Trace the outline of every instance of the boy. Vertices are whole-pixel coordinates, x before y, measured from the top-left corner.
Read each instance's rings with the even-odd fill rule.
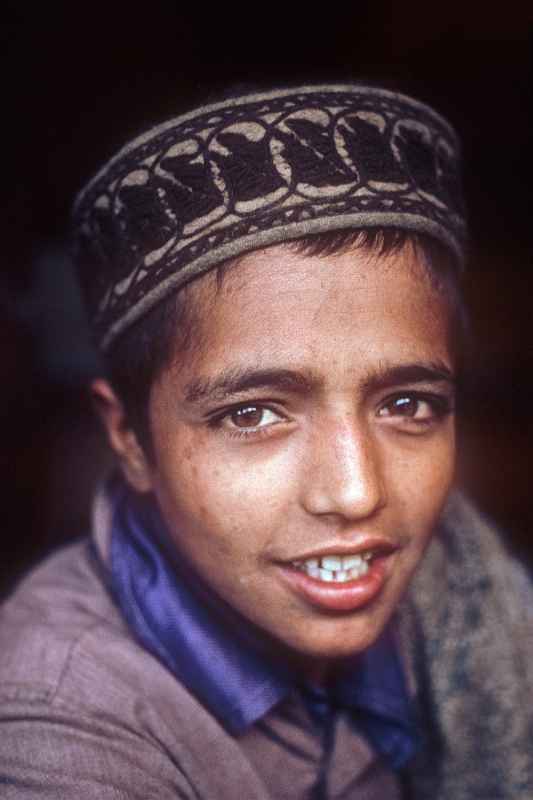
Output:
[[[304,87],[233,97],[170,120],[126,146],[83,191],[76,204],[78,259],[96,335],[109,364],[109,376],[93,382],[93,394],[121,468],[96,497],[92,540],[67,548],[25,580],[3,610],[0,664],[3,738],[0,754],[0,783],[7,798],[321,798],[526,798],[531,790],[529,694],[531,637],[526,611],[531,592],[522,573],[503,551],[490,527],[452,487],[455,451],[454,402],[462,323],[457,273],[463,261],[465,232],[457,172],[457,140],[445,121],[419,102],[378,88],[353,85]]]

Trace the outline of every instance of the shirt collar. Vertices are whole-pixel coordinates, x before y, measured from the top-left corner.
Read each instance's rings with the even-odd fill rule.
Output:
[[[183,578],[170,554],[170,542],[156,504],[151,495],[139,495],[129,490],[120,479],[114,478],[108,483],[96,504],[94,536],[98,552],[106,563],[114,597],[130,629],[143,646],[159,659],[233,735],[238,735],[267,713],[294,688],[296,682],[289,670],[263,657],[236,632],[235,627],[222,624],[201,594],[197,594]],[[416,739],[402,667],[392,631],[388,629],[374,645],[347,665],[330,691],[308,688],[304,696],[313,711],[330,713],[335,706],[351,710],[357,724],[394,767],[402,766],[415,750]]]

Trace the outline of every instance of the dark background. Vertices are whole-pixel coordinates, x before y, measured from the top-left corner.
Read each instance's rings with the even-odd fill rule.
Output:
[[[78,188],[118,146],[145,126],[175,114],[197,97],[228,83],[366,79],[377,80],[428,101],[452,120],[463,138],[472,241],[466,291],[472,314],[475,354],[469,369],[470,385],[462,410],[460,479],[479,503],[506,528],[509,545],[529,564],[533,564],[533,511],[530,462],[533,450],[533,356],[530,237],[530,73],[527,18],[508,3],[493,12],[466,4],[359,2],[343,13],[326,3],[287,17],[287,10],[253,4],[233,13],[230,5],[216,13],[208,6],[183,13],[177,2],[74,4],[33,9],[22,3],[3,4],[1,33],[3,132],[0,180],[2,188],[2,269],[0,273],[0,348],[4,379],[0,402],[3,435],[0,468],[3,499],[0,591],[6,591],[21,571],[55,545],[87,530],[90,493],[110,461],[83,387],[97,367],[80,334],[80,313],[64,248],[70,202]]]

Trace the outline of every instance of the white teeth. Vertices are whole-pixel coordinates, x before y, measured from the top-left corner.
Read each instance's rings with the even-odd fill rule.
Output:
[[[303,571],[312,578],[328,582],[335,582],[342,583],[360,578],[368,572],[369,568],[369,562],[373,556],[373,552],[369,551],[360,555],[351,555],[343,557],[333,555],[320,558],[311,558],[301,562],[294,562],[296,567]]]
[[[354,556],[350,556],[343,559],[343,568],[350,570],[354,568],[358,568],[363,564],[363,560],[360,556],[356,555]]]
[[[322,567],[327,570],[337,571],[343,569],[343,559],[335,556],[326,556],[321,559],[322,563]]]

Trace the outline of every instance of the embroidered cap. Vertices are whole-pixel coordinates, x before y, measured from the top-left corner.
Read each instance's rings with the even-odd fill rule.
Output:
[[[443,242],[461,266],[464,260],[465,222],[459,172],[459,144],[455,132],[443,118],[427,106],[409,97],[379,88],[360,85],[320,85],[278,90],[237,97],[197,109],[154,127],[122,148],[79,194],[74,207],[75,256],[87,300],[90,319],[101,348],[106,349],[114,339],[169,294],[222,262],[252,250],[315,233],[335,230],[392,227],[428,234]]]

